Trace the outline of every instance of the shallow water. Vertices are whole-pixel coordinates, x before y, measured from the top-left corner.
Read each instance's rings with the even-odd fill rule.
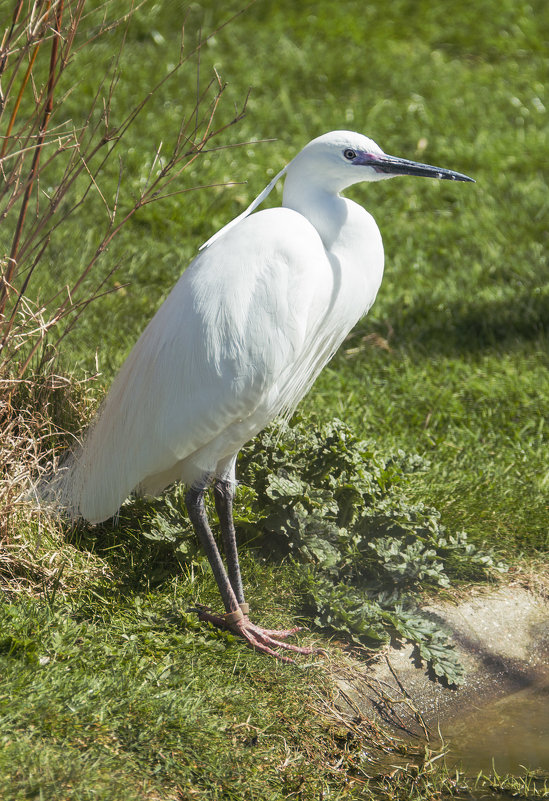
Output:
[[[495,773],[499,774],[524,775],[525,770],[549,774],[549,682],[528,687],[470,713],[451,729],[442,732],[444,741],[448,749],[445,762],[449,768],[458,767],[468,776],[475,776],[481,771],[486,774]]]

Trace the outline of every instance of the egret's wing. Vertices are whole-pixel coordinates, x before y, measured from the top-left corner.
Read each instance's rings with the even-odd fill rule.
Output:
[[[129,492],[149,477],[163,473],[208,445],[210,457],[224,458],[229,445],[236,452],[252,433],[236,444],[225,432],[237,425],[245,432],[260,430],[289,399],[279,394],[311,339],[311,327],[328,302],[330,289],[329,264],[316,230],[298,213],[280,208],[258,213],[224,235],[223,240],[203,251],[187,269],[136,344],[116,378],[72,472],[72,504],[81,515],[95,522],[113,515]]]

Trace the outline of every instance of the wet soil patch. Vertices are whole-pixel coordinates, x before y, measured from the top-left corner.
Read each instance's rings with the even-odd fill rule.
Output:
[[[461,768],[470,776],[480,771],[517,774],[525,769],[549,772],[549,605],[545,586],[538,593],[511,583],[490,589],[472,589],[466,597],[457,601],[432,604],[423,609],[450,637],[466,670],[465,682],[458,688],[446,687],[433,679],[425,665],[420,663],[412,646],[390,647],[371,664],[349,659],[331,667],[335,689],[334,707],[348,720],[369,721],[392,736],[421,744],[427,740],[434,749],[442,745],[448,748],[447,765]]]

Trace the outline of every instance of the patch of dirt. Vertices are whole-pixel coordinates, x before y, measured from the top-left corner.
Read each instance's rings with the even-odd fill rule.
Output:
[[[413,646],[389,647],[374,661],[367,663],[354,659],[339,660],[329,666],[335,687],[334,708],[349,720],[373,721],[392,733],[430,739],[427,732],[436,733],[439,727],[463,717],[468,712],[513,692],[549,680],[549,603],[546,583],[532,591],[516,581],[493,588],[472,588],[467,596],[454,602],[434,603],[424,607],[424,611],[444,629],[453,642],[466,672],[464,684],[457,688],[446,687],[432,678],[424,663],[418,660]]]

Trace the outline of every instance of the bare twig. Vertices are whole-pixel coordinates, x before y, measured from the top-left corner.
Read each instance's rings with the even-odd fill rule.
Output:
[[[0,577],[19,561],[29,586],[34,585],[28,552],[17,545],[6,555],[5,543],[14,536],[22,489],[30,471],[39,471],[39,459],[54,460],[55,440],[69,437],[58,420],[54,425],[49,405],[53,393],[63,391],[63,379],[52,374],[56,350],[92,303],[115,291],[111,280],[119,264],[99,267],[102,256],[127,223],[146,205],[175,195],[234,183],[197,182],[173,185],[203,155],[237,145],[218,142],[221,135],[245,116],[248,97],[229,120],[217,125],[217,115],[226,87],[215,70],[210,81],[203,80],[204,65],[200,58],[201,47],[246,10],[233,15],[190,47],[185,48],[183,29],[176,64],[116,121],[113,109],[121,110],[117,100],[128,29],[135,11],[151,0],[128,0],[128,7],[121,15],[119,2],[106,0],[101,4],[86,4],[86,0],[15,0],[12,17],[0,38],[0,223],[10,234],[6,250],[0,256]],[[132,196],[119,145],[148,105],[182,69],[196,70],[196,94],[177,125],[175,141],[156,145],[142,183]],[[49,259],[60,232],[89,201],[98,203],[105,219],[85,260],[69,283],[64,277],[44,298],[38,279],[40,264]],[[71,73],[75,55],[99,37],[120,27],[119,45],[110,69],[99,77],[81,124],[73,124],[63,112],[68,97],[79,89]],[[65,583],[67,573],[34,565],[39,580],[55,588]],[[117,178],[109,186],[105,168],[113,157],[118,158]],[[91,36],[77,36],[83,25],[95,26]],[[76,382],[72,378],[66,383],[69,390]],[[111,18],[113,8],[119,16]]]
[[[55,326],[74,312],[76,320],[94,297],[103,294],[104,278],[100,279],[88,298],[80,295],[105,250],[131,218],[143,207],[158,200],[214,184],[206,184],[169,191],[169,186],[205,152],[221,150],[224,146],[208,147],[209,143],[229,127],[239,122],[245,114],[247,99],[229,122],[216,128],[214,121],[225,87],[216,71],[205,89],[201,89],[200,48],[214,35],[239,16],[239,11],[207,36],[201,37],[189,53],[184,51],[182,38],[178,62],[129,112],[117,127],[111,125],[111,109],[119,78],[121,58],[133,12],[147,1],[132,5],[128,13],[113,22],[107,19],[108,1],[102,6],[103,20],[96,35],[112,30],[116,25],[124,28],[111,72],[100,81],[85,122],[80,128],[69,130],[62,124],[49,131],[55,89],[74,49],[77,29],[84,16],[85,0],[52,0],[35,13],[22,14],[23,3],[17,5],[10,30],[4,34],[0,65],[5,67],[9,55],[16,54],[9,86],[13,90],[13,72],[24,71],[1,145],[0,169],[6,179],[0,193],[6,200],[0,215],[6,221],[16,204],[20,204],[10,254],[6,258],[0,286],[0,316],[4,317],[0,337],[0,352],[5,351],[0,370],[9,363],[12,351],[9,346],[17,333],[17,352],[21,350],[20,309],[23,297],[32,285],[32,278],[56,231],[86,202],[92,189],[98,195],[107,214],[107,226],[91,257],[65,293],[60,289],[45,303],[44,310],[51,309],[40,325],[32,329],[32,342],[16,373],[23,376],[33,356]],[[182,119],[175,144],[168,159],[160,159],[162,144],[157,147],[146,179],[138,195],[129,206],[122,202],[123,162],[119,159],[118,182],[112,202],[101,187],[104,168],[119,143],[146,106],[183,65],[197,57],[195,103],[190,113]],[[45,41],[51,41],[49,70],[45,88],[35,87],[34,74]],[[40,188],[42,174],[60,163],[64,162],[63,172],[53,191],[46,194]],[[21,115],[22,99],[31,81],[35,92],[35,106],[26,117]],[[68,203],[77,182],[85,174],[88,182],[78,197]],[[36,206],[31,219],[29,203],[36,187]],[[29,155],[32,162],[25,179],[22,171]],[[202,108],[215,86],[215,91],[206,113]],[[53,146],[48,159],[41,158],[45,148]],[[47,205],[41,209],[38,198],[46,199]],[[57,101],[61,106],[66,96]]]
[[[53,96],[58,53],[59,37],[61,27],[63,11],[63,0],[60,0],[55,16],[54,30],[57,35],[53,37],[51,50],[47,89],[47,95],[39,137],[34,151],[30,174],[14,234],[8,266],[3,285],[0,290],[0,317],[3,317],[8,295],[8,286],[11,282],[16,268],[20,240],[28,207],[33,184],[37,177],[41,151],[53,107]],[[25,76],[24,81],[25,87],[31,72],[38,50],[38,44],[35,49],[31,60],[30,69]],[[12,327],[8,324],[0,346],[0,350],[4,347],[6,339]],[[15,114],[20,106],[21,92],[16,101]],[[12,125],[14,117],[9,121]]]

